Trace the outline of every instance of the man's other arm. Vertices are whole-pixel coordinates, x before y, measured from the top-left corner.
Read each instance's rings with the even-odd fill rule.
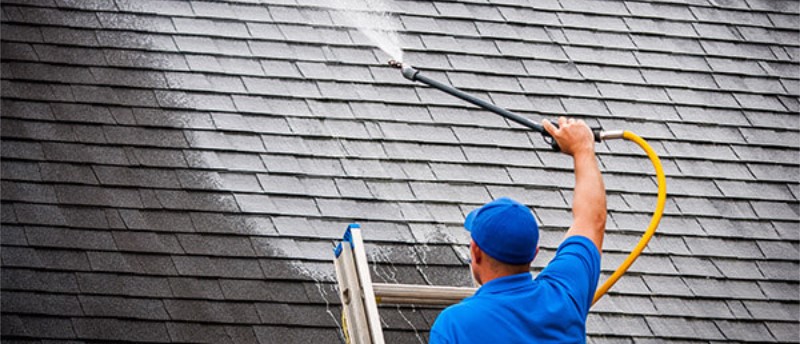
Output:
[[[555,139],[563,152],[573,157],[575,176],[575,186],[573,196],[573,223],[567,232],[566,237],[577,235],[585,236],[591,240],[601,253],[606,221],[606,197],[604,184],[595,155],[593,135],[591,130],[582,120],[567,119],[562,117],[558,120],[559,128],[555,128],[549,121],[545,120],[542,123],[544,127]]]

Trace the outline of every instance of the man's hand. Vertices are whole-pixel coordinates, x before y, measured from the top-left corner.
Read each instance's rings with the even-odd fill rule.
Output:
[[[541,125],[553,136],[563,152],[572,156],[574,161],[575,177],[575,186],[573,194],[573,222],[566,234],[567,237],[575,235],[585,236],[594,242],[600,252],[602,248],[606,221],[606,200],[604,184],[595,155],[593,134],[591,130],[582,120],[568,119],[559,117],[559,128],[555,128],[549,121],[544,120]]]
[[[561,116],[558,120],[558,128],[552,125],[550,121],[545,119],[541,122],[544,128],[557,142],[562,152],[574,157],[577,155],[581,155],[587,152],[594,152],[594,137],[592,131],[583,120],[576,120],[572,118],[568,119]]]

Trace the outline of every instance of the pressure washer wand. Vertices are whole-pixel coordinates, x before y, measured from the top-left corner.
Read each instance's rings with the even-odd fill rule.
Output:
[[[460,90],[450,85],[445,84],[421,74],[419,70],[394,60],[389,61],[390,66],[401,69],[402,75],[409,80],[421,82],[449,94],[497,114],[503,117],[534,130],[542,134],[548,144],[556,151],[560,151],[558,144],[544,128],[543,126],[524,117]],[[592,128],[596,142],[600,142],[601,138],[601,133],[600,129]],[[557,127],[557,123],[552,124]]]

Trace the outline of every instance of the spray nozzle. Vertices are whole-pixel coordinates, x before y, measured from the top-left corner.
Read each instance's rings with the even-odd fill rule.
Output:
[[[389,66],[394,68],[401,69],[402,75],[406,78],[412,81],[418,81],[416,77],[420,72],[409,65],[405,65],[401,62],[393,59],[388,61]]]

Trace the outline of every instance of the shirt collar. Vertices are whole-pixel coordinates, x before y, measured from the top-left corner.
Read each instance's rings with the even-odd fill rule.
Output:
[[[481,286],[475,293],[476,296],[483,293],[498,293],[518,288],[533,282],[532,276],[530,272],[524,272],[516,274],[502,277],[494,279]]]

